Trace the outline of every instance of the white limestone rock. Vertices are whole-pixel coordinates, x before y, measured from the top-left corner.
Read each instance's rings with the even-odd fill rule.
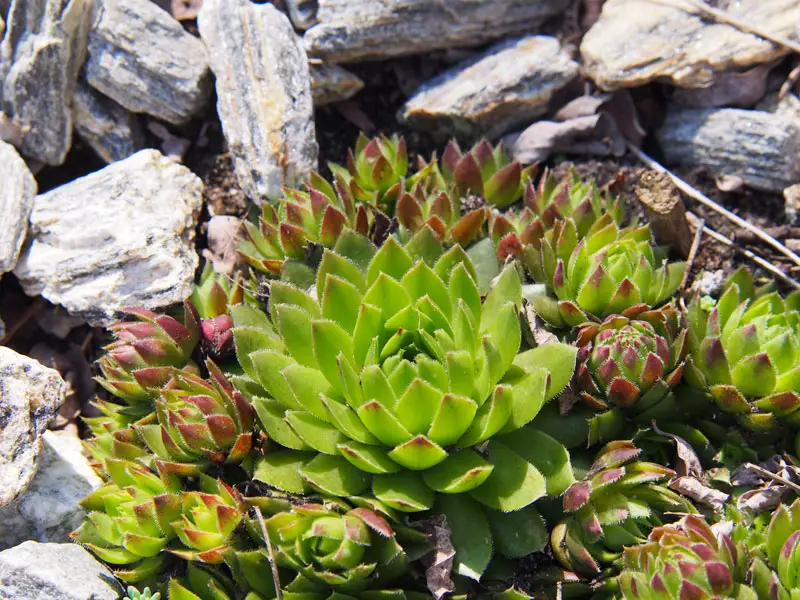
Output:
[[[317,0],[286,0],[285,2],[288,13],[294,27],[300,30],[306,30],[317,23],[316,13],[317,9]]]
[[[24,161],[10,144],[0,141],[0,215],[2,215],[2,226],[0,226],[0,274],[12,270],[16,264],[28,227],[28,223],[37,189],[36,181]]]
[[[722,73],[768,62],[787,54],[789,50],[734,27],[703,17],[686,2],[674,0],[668,3],[648,0],[607,0],[603,6],[601,17],[584,36],[581,45],[582,65],[586,74],[603,90],[612,90],[624,87],[637,87],[654,80],[663,80],[680,87],[697,88],[712,84]],[[723,0],[715,4],[733,17],[779,36],[796,39],[800,36],[800,2],[796,0]]]
[[[156,150],[149,149],[36,197],[31,217],[30,235],[14,272],[28,295],[41,295],[94,325],[108,325],[116,319],[120,310],[131,305],[156,309],[180,302],[190,294],[198,259],[194,246],[195,230],[202,203],[202,181],[185,167],[166,158]]]
[[[283,187],[299,185],[317,165],[318,149],[315,134],[309,66],[305,52],[287,17],[270,4],[255,4],[247,0],[205,0],[198,18],[200,33],[207,46],[212,71],[216,77],[217,107],[240,185],[249,198],[256,203],[279,198]]]
[[[748,186],[756,189],[778,192],[800,180],[800,122],[792,115],[740,109],[699,109],[671,107],[664,123],[656,134],[668,164],[672,166],[705,167],[718,176],[733,176],[741,178]]]
[[[0,45],[0,86],[2,90],[0,106],[22,133],[18,147],[23,154],[49,165],[58,165],[63,162],[71,145],[73,124],[71,104],[78,74],[86,56],[88,32],[95,12],[95,0],[13,0],[10,4],[3,41]]]
[[[42,365],[31,358],[21,355],[6,347],[0,346],[0,422],[3,431],[0,437],[0,507],[7,505],[26,489],[36,473],[37,462],[41,449],[41,437],[53,417],[65,400],[65,384],[58,372]]]
[[[185,31],[177,20],[149,0],[103,0],[103,8],[89,36],[89,55],[86,65],[86,78],[90,85],[133,113],[145,113],[177,125],[183,124],[203,110],[210,96],[211,87],[205,47],[201,41]]]
[[[87,459],[83,454],[81,442],[74,427],[59,431],[45,431],[43,435],[43,447],[38,463],[38,470],[26,491],[8,505],[0,509],[0,550],[8,548],[27,540],[36,540],[40,542],[68,542],[70,532],[80,526],[85,515],[78,503],[92,491],[101,485],[102,481],[91,468]]]
[[[126,158],[147,147],[146,134],[137,116],[95,90],[84,82],[80,82],[74,97],[74,117],[76,133],[108,164]]]
[[[549,103],[554,94],[574,80],[579,75],[579,65],[564,52],[556,38],[547,36],[530,36],[497,44],[483,54],[451,68],[425,84],[411,97],[401,111],[400,118],[411,127],[430,131],[449,137],[454,135],[469,138],[495,138],[516,127],[527,124],[547,112]]]
[[[31,541],[27,541],[17,546],[0,552],[0,600],[118,600],[121,590],[111,571],[92,557],[88,550],[75,543],[62,544],[50,543],[42,544]]]
[[[306,32],[304,39],[310,55],[334,62],[351,62],[423,53],[436,49],[478,46],[496,39],[533,33],[549,18],[561,13],[570,4],[568,0],[320,0],[316,16],[318,23]]]
[[[314,106],[318,106],[346,100],[356,95],[364,86],[364,82],[357,76],[339,65],[331,64],[310,64],[311,88]]]

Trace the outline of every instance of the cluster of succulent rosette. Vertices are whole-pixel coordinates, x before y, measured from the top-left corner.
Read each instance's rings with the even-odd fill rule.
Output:
[[[112,340],[100,361],[98,381],[107,393],[84,420],[91,433],[85,444],[103,484],[82,502],[87,519],[72,537],[109,565],[129,589],[128,596],[172,600],[407,600],[441,597],[691,599],[712,598],[797,600],[800,596],[800,501],[756,510],[736,505],[748,487],[735,482],[731,472],[745,460],[800,453],[800,292],[785,297],[739,270],[718,299],[677,295],[686,267],[653,242],[649,228],[627,219],[623,199],[570,173],[564,178],[524,167],[484,140],[465,153],[452,141],[441,155],[411,166],[403,139],[360,137],[345,166],[329,164],[330,180],[313,172],[303,189],[287,189],[280,203],[265,202],[240,246],[241,266],[235,275],[216,274],[208,264],[181,312],[166,315],[135,308],[111,330]],[[514,577],[515,565],[533,556],[524,578]]]

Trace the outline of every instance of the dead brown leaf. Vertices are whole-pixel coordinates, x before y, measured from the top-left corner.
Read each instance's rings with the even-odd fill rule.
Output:
[[[162,153],[166,156],[177,160],[182,161],[191,144],[190,140],[175,135],[170,132],[165,125],[157,121],[150,120],[147,125],[148,130],[160,140]]]
[[[216,272],[231,275],[240,259],[237,250],[239,243],[242,239],[244,231],[243,220],[238,217],[222,215],[218,215],[211,218],[208,223],[207,238],[208,247],[203,250],[203,256],[212,263]]]
[[[542,161],[557,152],[601,157],[625,155],[626,149],[626,138],[638,145],[646,133],[637,119],[635,106],[628,92],[619,91],[612,94],[586,95],[573,100],[561,108],[550,121],[538,121],[520,133],[507,136],[507,145],[512,148],[515,159],[525,163]]]
[[[765,487],[745,492],[737,499],[737,506],[740,510],[747,509],[757,512],[763,512],[773,510],[786,500],[790,490],[785,486],[772,482]]]
[[[699,459],[691,446],[684,439],[677,435],[660,430],[654,420],[652,424],[653,430],[660,435],[671,439],[675,442],[677,454],[679,462],[674,469],[680,476],[703,477],[703,469]]]
[[[415,523],[418,528],[429,534],[434,547],[433,552],[424,558],[423,562],[426,566],[426,581],[428,589],[435,599],[439,600],[456,589],[451,577],[455,552],[451,539],[451,530],[444,515],[438,515],[429,519]]]
[[[352,100],[346,100],[346,101],[335,103],[332,105],[337,111],[342,116],[368,135],[376,131],[377,128],[368,115],[363,111],[358,103]]]
[[[682,476],[673,479],[669,482],[668,487],[693,500],[698,503],[702,504],[711,508],[715,511],[720,511],[724,506],[725,502],[729,499],[729,495],[708,486],[701,482],[698,478],[690,476]]]
[[[529,342],[534,346],[538,346],[550,343],[559,343],[558,337],[546,327],[544,322],[538,315],[534,309],[532,304],[525,299],[523,302],[522,316],[527,326],[524,330]]]
[[[717,81],[706,87],[685,89],[681,88],[675,89],[672,99],[679,105],[690,107],[739,107],[748,108],[754,106],[766,94],[767,77],[774,63],[760,65],[743,72],[732,72],[721,75]]]

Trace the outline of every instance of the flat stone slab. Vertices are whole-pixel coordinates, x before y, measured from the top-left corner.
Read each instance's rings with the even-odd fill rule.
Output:
[[[146,113],[176,125],[184,124],[204,108],[210,96],[211,88],[206,51],[202,42],[184,30],[177,20],[149,0],[103,0],[103,9],[89,36],[89,55],[86,65],[86,79],[90,85],[133,113]]]
[[[82,444],[75,431],[66,429],[59,431],[45,431],[43,435],[43,445],[36,474],[26,491],[8,505],[0,509],[0,551],[28,540],[34,539],[41,542],[70,542],[69,533],[79,527],[85,515],[78,503],[94,489],[103,483],[90,466],[82,450]]]
[[[86,55],[88,33],[94,13],[94,0],[16,0],[2,3],[8,11],[5,33],[0,49],[0,107],[22,133],[18,147],[23,154],[49,165],[58,165],[63,162],[72,142],[72,121],[71,104],[78,74]]]
[[[527,124],[547,112],[549,103],[554,94],[575,79],[579,73],[579,65],[564,52],[556,38],[547,36],[530,36],[499,43],[481,55],[446,71],[422,86],[409,100],[400,112],[399,118],[411,127],[438,133],[445,137],[456,136],[472,139],[482,137],[495,138],[516,127]]]
[[[212,70],[216,76],[217,108],[240,185],[247,196],[256,203],[281,197],[283,186],[298,186],[317,165],[317,146],[313,117],[313,106],[308,61],[302,46],[288,18],[271,4],[255,4],[247,0],[204,0],[198,19],[200,34],[207,46]]]
[[[75,128],[80,137],[108,164],[126,158],[147,147],[146,135],[142,126],[136,115],[127,110],[114,101],[92,88],[85,82],[79,82],[73,101]]]
[[[30,241],[26,245],[14,272],[28,295],[41,295],[94,325],[107,325],[113,322],[121,309],[132,305],[156,309],[180,302],[190,294],[198,259],[194,246],[195,230],[202,201],[202,181],[185,167],[166,158],[156,150],[143,150],[103,169],[36,197],[31,217]]]
[[[35,360],[15,352],[9,348],[0,346],[0,422],[3,426],[0,438],[0,507],[7,505],[26,489],[36,473],[37,461],[41,448],[41,437],[55,414],[65,400],[65,384],[58,372],[42,365]]]
[[[603,90],[640,86],[654,80],[662,80],[680,87],[702,87],[712,83],[721,73],[731,70],[743,70],[749,66],[769,62],[790,52],[759,37],[700,16],[687,2],[683,4],[688,10],[670,4],[682,4],[680,0],[670,0],[669,4],[648,0],[606,0],[600,18],[585,35],[581,44],[582,65],[585,73]],[[739,20],[777,35],[793,39],[800,37],[800,2],[793,0],[723,0],[716,5]]]
[[[0,226],[0,274],[12,270],[15,266],[26,235],[29,217],[37,190],[37,184],[25,162],[19,155],[13,146],[4,142],[0,141],[0,215],[2,215],[2,226]]]
[[[110,570],[94,559],[90,553],[79,545],[74,543],[62,544],[51,543],[43,544],[31,541],[27,541],[15,547],[0,552],[0,600],[118,600],[121,590]]]
[[[697,109],[672,107],[668,112],[667,119],[656,134],[669,166],[703,166],[718,176],[738,176],[748,185],[756,189],[778,192],[800,180],[800,121],[789,115],[754,110],[732,109]]]
[[[318,106],[346,100],[357,94],[364,86],[364,82],[357,76],[339,65],[331,64],[310,64],[311,89],[314,105]]]
[[[320,0],[316,16],[318,23],[307,31],[304,38],[309,54],[335,62],[352,62],[367,59],[382,59],[396,56],[418,54],[442,48],[477,46],[504,37],[533,33],[547,19],[562,12],[570,4],[569,0],[377,0]]]

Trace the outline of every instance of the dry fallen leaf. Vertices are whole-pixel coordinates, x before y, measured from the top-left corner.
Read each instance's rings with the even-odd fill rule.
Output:
[[[182,161],[191,144],[189,140],[172,134],[164,124],[154,120],[150,120],[147,125],[148,130],[162,142],[161,147],[162,153],[166,156],[178,161]]]
[[[756,512],[762,512],[772,510],[785,500],[791,492],[800,493],[800,468],[779,454],[774,456],[758,465],[746,463],[735,470],[731,476],[731,484],[737,486],[752,486],[756,488],[745,492],[737,499],[737,505],[740,509],[746,508]]]
[[[434,547],[434,551],[422,560],[427,565],[426,572],[426,578],[427,588],[433,596],[437,600],[454,591],[455,586],[451,576],[455,554],[455,550],[451,541],[451,531],[444,515],[440,515],[415,523],[418,528],[429,534]]]
[[[722,74],[715,82],[708,86],[700,88],[675,88],[672,98],[679,105],[690,107],[739,107],[748,108],[753,106],[765,96],[767,82],[767,77],[774,63],[760,65],[743,72],[731,72]]]
[[[206,259],[211,261],[216,272],[231,275],[239,260],[238,245],[242,238],[244,230],[242,219],[234,216],[218,215],[211,218],[208,223],[207,238],[208,248],[203,250],[203,254]]]
[[[637,120],[635,107],[627,91],[594,96],[586,95],[573,100],[561,108],[550,121],[537,121],[520,133],[506,136],[505,141],[512,150],[515,159],[526,164],[545,160],[553,154],[559,152],[600,157],[625,155],[626,147],[626,137],[637,144],[643,139],[644,132]]]
[[[729,499],[729,495],[708,486],[701,482],[698,478],[690,476],[682,476],[673,479],[669,482],[668,487],[673,490],[699,503],[707,506],[716,511],[722,510],[726,501]]]
[[[789,493],[788,487],[772,483],[762,488],[748,491],[742,494],[737,501],[737,508],[741,509],[749,509],[755,512],[762,512],[774,510],[785,500]]]
[[[544,322],[535,311],[532,304],[524,299],[522,313],[523,319],[527,327],[522,328],[532,346],[538,346],[550,343],[558,343],[559,339],[554,333],[547,329]]]
[[[671,439],[675,442],[679,463],[675,469],[680,476],[703,477],[703,469],[697,455],[689,444],[684,439],[677,435],[660,430],[654,420],[652,424],[653,430],[660,435]]]

